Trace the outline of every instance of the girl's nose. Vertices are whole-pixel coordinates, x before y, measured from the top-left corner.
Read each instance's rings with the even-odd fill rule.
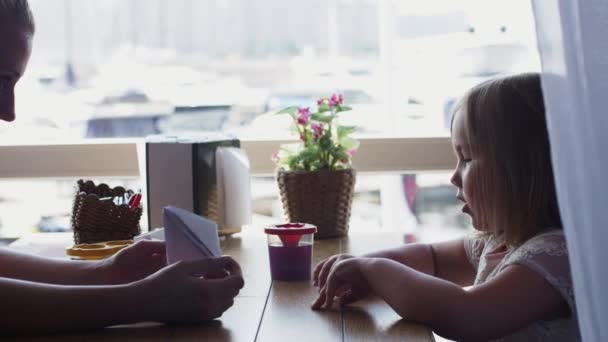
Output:
[[[455,170],[452,175],[450,179],[451,184],[455,186],[460,189],[461,187],[461,183],[460,176],[458,170]]]

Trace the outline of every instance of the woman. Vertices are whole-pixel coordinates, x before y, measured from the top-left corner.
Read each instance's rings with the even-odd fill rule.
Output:
[[[214,258],[166,265],[165,248],[163,242],[141,241],[106,260],[91,262],[52,259],[18,253],[7,249],[0,249],[0,331],[4,334],[41,333],[88,329],[144,321],[175,322],[198,322],[217,318],[233,304],[233,299],[244,284],[238,263],[229,257]],[[10,122],[15,120],[14,91],[15,85],[25,71],[30,55],[35,26],[27,0],[0,0],[0,98],[0,120]]]

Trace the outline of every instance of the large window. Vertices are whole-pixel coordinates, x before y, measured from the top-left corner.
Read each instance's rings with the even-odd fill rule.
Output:
[[[20,129],[28,129],[28,139],[142,137],[151,134],[179,134],[186,131],[225,131],[244,137],[262,139],[288,135],[287,121],[272,115],[278,108],[289,105],[313,105],[319,96],[340,92],[355,109],[342,120],[358,125],[362,136],[446,136],[452,107],[460,95],[474,84],[497,75],[539,69],[530,4],[524,0],[444,1],[298,0],[222,0],[208,1],[186,0],[30,0],[37,23],[33,55],[27,75],[20,83],[18,95],[18,123],[9,129],[3,124],[0,139],[7,140],[22,136]]]
[[[448,140],[451,110],[462,93],[475,84],[499,75],[539,69],[531,7],[528,0],[409,1],[405,0],[209,0],[30,0],[37,26],[31,63],[17,90],[17,121],[9,124],[0,121],[0,179],[0,237],[15,237],[28,232],[65,228],[75,177],[90,175],[137,186],[139,177],[134,143],[151,134],[179,135],[192,132],[221,131],[242,138],[256,173],[253,190],[275,198],[253,195],[261,223],[269,217],[277,218],[275,194],[269,192],[270,155],[278,140],[291,138],[287,118],[273,115],[279,108],[289,105],[314,106],[317,97],[340,91],[354,110],[341,116],[345,123],[357,125],[362,147],[354,162],[362,176],[355,209],[353,228],[394,226],[400,220],[409,220],[406,228],[431,241],[437,237],[429,232],[443,227],[445,233],[466,231],[468,224],[457,211],[446,172],[453,161]],[[418,192],[414,217],[386,214],[406,207],[390,205],[406,195],[404,187],[387,186],[389,182],[413,183]],[[90,151],[105,155],[103,162],[91,157]],[[19,144],[19,150],[5,148]]]

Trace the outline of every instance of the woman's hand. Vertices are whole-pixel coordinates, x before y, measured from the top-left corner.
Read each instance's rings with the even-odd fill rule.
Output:
[[[338,254],[323,260],[317,264],[313,273],[313,285],[319,287],[319,289],[323,288],[325,284],[331,269],[335,263],[347,259],[354,258],[354,256],[349,254]]]
[[[193,323],[215,319],[233,305],[233,298],[238,294],[244,283],[239,264],[230,257],[224,256],[222,257],[178,262],[163,269],[141,281],[143,289],[148,295],[149,300],[144,304],[148,320],[164,322],[178,322]],[[217,276],[221,274],[225,274],[221,279]]]
[[[340,261],[334,261],[324,284],[321,288],[319,296],[312,306],[313,309],[319,309],[325,306],[325,308],[332,308],[335,298],[340,306],[348,304],[364,298],[371,292],[368,282],[361,270],[361,266],[372,259],[369,258],[355,258],[351,256]]]
[[[101,273],[101,282],[104,284],[125,284],[142,279],[156,272],[167,265],[165,245],[164,241],[141,240],[130,246],[121,250],[110,258],[100,261],[98,269]]]

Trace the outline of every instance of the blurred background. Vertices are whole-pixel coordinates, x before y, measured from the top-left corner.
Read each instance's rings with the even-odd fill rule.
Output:
[[[338,91],[355,110],[343,114],[341,123],[359,126],[358,137],[449,137],[451,111],[458,98],[470,87],[489,78],[517,72],[540,70],[531,6],[527,0],[442,1],[370,0],[170,0],[30,0],[37,26],[30,66],[17,88],[17,121],[9,124],[0,121],[0,144],[11,144],[127,138],[137,140],[151,134],[177,135],[195,131],[219,131],[245,139],[290,138],[289,118],[272,114],[287,105],[313,106],[317,98]],[[447,172],[426,172],[414,174],[362,174],[358,176],[351,230],[381,230],[398,229],[420,241],[434,241],[461,236],[471,230],[470,220],[462,214]],[[7,242],[31,232],[68,231],[75,179],[0,179],[0,237]],[[273,176],[253,177],[254,227],[281,221],[282,213]],[[140,179],[115,177],[95,180],[139,189]]]

